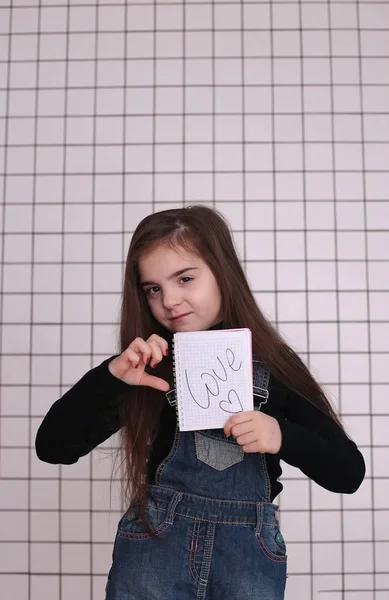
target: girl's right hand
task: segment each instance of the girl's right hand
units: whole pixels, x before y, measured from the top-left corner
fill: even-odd
[[[151,375],[145,372],[145,367],[149,362],[151,367],[154,367],[161,362],[163,355],[168,356],[168,343],[161,337],[153,333],[146,341],[139,337],[135,338],[128,347],[122,354],[111,361],[108,365],[110,372],[119,379],[130,385],[139,385],[151,387],[161,391],[166,392],[170,389],[170,385],[165,380]]]

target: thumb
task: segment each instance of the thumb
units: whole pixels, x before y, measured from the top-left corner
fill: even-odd
[[[170,385],[164,380],[158,377],[149,374],[145,372],[144,373],[140,382],[140,385],[151,387],[160,391],[165,392],[169,391]]]

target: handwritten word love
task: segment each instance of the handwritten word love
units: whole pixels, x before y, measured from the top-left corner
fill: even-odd
[[[208,372],[202,372],[199,376],[204,385],[204,391],[207,397],[196,397],[192,391],[191,382],[193,383],[196,378],[196,374],[185,369],[185,375],[187,387],[190,394],[195,403],[202,409],[209,409],[211,402],[211,396],[217,398],[221,393],[219,382],[227,382],[230,371],[235,372],[239,371],[243,365],[241,361],[239,366],[235,365],[235,353],[228,347],[225,352],[225,360],[227,364],[227,369],[219,356],[215,356],[220,365],[221,369],[218,374],[213,368],[212,373]],[[219,401],[219,405],[222,410],[229,413],[235,413],[243,411],[243,407],[239,397],[238,392],[232,388],[227,392],[227,399],[223,399]]]

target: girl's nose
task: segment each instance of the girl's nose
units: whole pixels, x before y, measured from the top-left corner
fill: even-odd
[[[175,293],[172,292],[163,294],[162,299],[163,304],[166,309],[170,310],[177,306],[179,306],[181,302],[180,294],[176,292]]]

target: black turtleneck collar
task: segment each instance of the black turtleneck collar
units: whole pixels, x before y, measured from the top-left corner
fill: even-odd
[[[208,329],[209,331],[214,330],[218,330],[223,329],[223,323],[222,321],[214,325]]]

